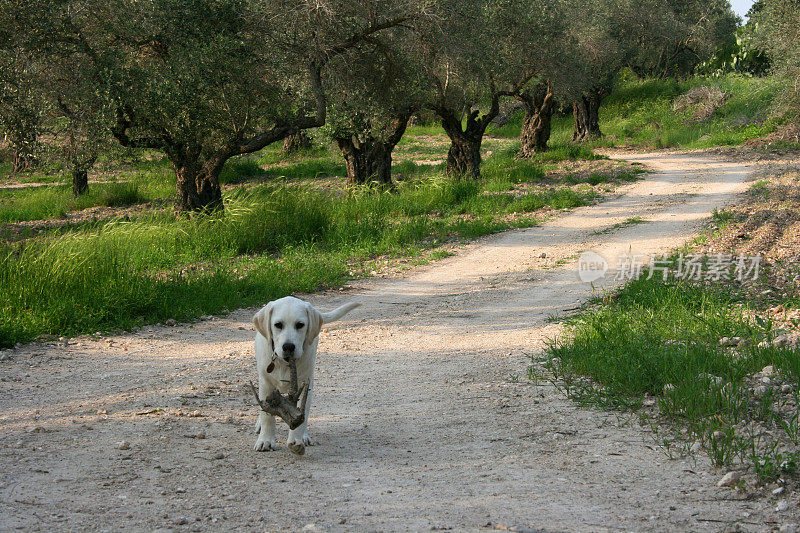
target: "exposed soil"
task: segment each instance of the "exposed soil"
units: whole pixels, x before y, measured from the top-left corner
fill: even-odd
[[[18,347],[0,365],[0,529],[53,530],[114,530],[265,531],[419,531],[445,529],[474,531],[519,527],[518,531],[717,531],[739,526],[744,531],[769,531],[800,520],[797,494],[782,495],[790,507],[777,513],[775,502],[756,493],[715,486],[722,475],[703,456],[670,459],[635,421],[577,407],[548,384],[525,380],[530,357],[561,329],[550,317],[572,312],[594,292],[592,286],[577,280],[574,257],[589,247],[611,260],[623,252],[663,253],[688,240],[712,210],[730,202],[749,184],[750,168],[701,154],[629,154],[625,157],[662,171],[620,188],[609,201],[572,211],[535,228],[496,235],[461,248],[456,255],[402,278],[354,282],[343,290],[306,296],[324,311],[351,299],[364,305],[322,332],[309,434],[318,444],[299,459],[284,448],[268,453],[253,452],[256,409],[243,385],[255,376],[250,308],[194,324],[146,328],[136,333],[112,337],[90,337]],[[637,215],[647,223],[614,227]]]
[[[759,283],[745,285],[740,288],[747,293],[749,303],[765,308],[773,307],[788,300],[800,300],[800,160],[785,160],[778,162],[762,162],[753,173],[754,183],[737,204],[726,209],[717,224],[711,226],[708,236],[701,245],[696,247],[695,253],[741,255],[750,256],[761,255],[761,272],[766,273]],[[773,320],[777,321],[776,327],[797,327],[798,323],[791,323],[784,308],[783,312],[771,312]]]
[[[783,261],[800,262],[800,162],[791,164],[773,165],[759,169],[754,175],[757,180],[754,187],[749,190],[738,204],[727,209],[730,219],[726,223],[725,231],[711,238],[702,251],[707,252],[720,252],[753,254],[760,253],[770,262]]]

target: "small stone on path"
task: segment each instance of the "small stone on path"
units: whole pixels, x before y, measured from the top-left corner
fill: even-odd
[[[731,471],[724,475],[717,483],[717,487],[731,487],[736,485],[740,479],[740,474],[735,471]]]

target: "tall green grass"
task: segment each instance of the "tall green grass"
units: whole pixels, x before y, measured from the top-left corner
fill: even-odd
[[[242,157],[228,161],[221,172],[219,178],[220,184],[238,184],[250,180],[255,177],[265,174],[264,170],[257,161],[249,157]]]
[[[499,192],[487,194],[484,182],[445,179],[439,173],[399,182],[393,192],[362,187],[346,193],[317,191],[305,186],[262,186],[249,191],[239,188],[226,192],[224,215],[177,217],[163,213],[137,219],[77,228],[58,235],[42,237],[0,248],[0,346],[31,340],[40,334],[73,334],[133,326],[173,318],[183,319],[265,301],[286,293],[316,289],[360,273],[360,267],[351,267],[379,254],[408,255],[454,236],[469,238],[504,229],[531,225],[536,220],[523,214],[548,206],[559,208],[583,205],[595,196],[592,190],[555,189],[523,195]]]
[[[344,161],[339,151],[335,149],[330,145],[318,142],[310,149],[302,152],[289,155],[283,153],[279,142],[271,145],[262,150],[254,160],[260,167],[265,168],[264,174],[266,178],[275,179],[289,178],[302,180],[346,175]]]
[[[79,197],[72,197],[72,185],[53,185],[18,188],[0,188],[0,222],[17,222],[34,220],[63,218],[67,213],[97,206],[118,207],[128,206],[155,200],[171,199],[175,197],[175,178],[173,170],[161,161],[142,163],[141,169],[127,174],[119,181],[89,184],[88,193]]]

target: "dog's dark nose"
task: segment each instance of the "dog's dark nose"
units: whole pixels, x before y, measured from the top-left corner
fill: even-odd
[[[289,343],[287,342],[282,345],[283,354],[285,358],[289,358],[293,357],[295,350],[295,346],[293,343]]]

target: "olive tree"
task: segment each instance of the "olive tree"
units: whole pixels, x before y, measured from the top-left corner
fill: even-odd
[[[110,136],[108,130],[110,119],[106,108],[100,106],[78,105],[57,99],[54,132],[54,141],[51,150],[60,161],[64,164],[70,174],[73,188],[73,195],[77,197],[88,192],[88,172],[93,167],[101,152],[110,148]]]
[[[301,1],[215,0],[147,0],[132,2],[121,0],[12,0],[15,9],[28,15],[27,23],[33,27],[33,33],[54,34],[57,45],[88,58],[93,70],[87,77],[97,81],[113,109],[112,135],[125,147],[162,151],[171,162],[176,175],[179,209],[209,211],[223,207],[218,177],[226,161],[237,155],[256,151],[299,131],[324,125],[327,103],[322,81],[327,63],[334,57],[351,54],[362,41],[402,22],[407,16],[404,3],[364,0],[360,1],[330,0],[311,3]]]
[[[22,95],[26,95],[24,107],[5,106],[3,115],[17,118],[17,128],[29,133],[17,137],[29,140],[17,143],[26,146],[36,144],[36,157],[58,160],[72,174],[73,191],[76,196],[86,193],[88,189],[88,171],[97,159],[102,144],[109,139],[108,131],[106,90],[95,69],[96,58],[75,51],[88,49],[88,45],[71,25],[69,17],[52,16],[53,12],[41,11],[45,8],[63,7],[68,13],[74,6],[30,2],[21,5],[10,2],[0,5],[0,26],[6,30],[0,33],[0,56],[12,62],[4,62],[4,77],[4,95],[11,84],[15,88],[13,101],[18,104]],[[36,142],[39,133],[46,133],[46,142]],[[13,70],[15,64],[24,67]],[[21,126],[27,122],[27,129]]]
[[[341,103],[331,115],[329,135],[334,139],[345,160],[349,184],[362,184],[373,182],[386,185],[392,183],[391,172],[392,152],[406,130],[408,121],[416,109],[411,103],[404,107],[400,105],[377,109],[370,106],[354,108]]]
[[[285,154],[292,154],[306,150],[307,150],[313,147],[313,142],[306,130],[301,130],[296,133],[288,135],[283,141],[282,150]]]
[[[800,122],[800,88],[797,83],[800,78],[800,0],[763,0],[757,4],[760,9],[753,14],[758,27],[757,34],[768,54],[772,65],[774,74],[785,82],[778,103],[778,111],[785,114],[793,121]]]
[[[581,17],[573,16],[571,31],[577,42],[580,62],[577,68],[582,78],[573,100],[573,110],[574,122],[573,141],[583,141],[601,136],[599,124],[599,110],[601,102],[611,91],[614,79],[626,60],[627,54],[626,42],[616,30],[619,4],[611,0],[594,0],[585,3],[573,2],[570,6],[572,13],[579,12]]]
[[[548,61],[543,63],[537,70],[537,76],[525,87],[512,96],[523,105],[524,112],[520,136],[520,150],[518,157],[529,158],[536,154],[547,150],[547,143],[550,137],[552,117],[558,101],[569,101],[579,95],[584,78],[580,75],[582,66],[578,52],[577,42],[565,27],[554,36],[550,52],[547,57]]]
[[[41,70],[38,77],[42,86],[42,94],[50,104],[53,139],[49,144],[49,152],[64,165],[71,177],[74,197],[88,193],[88,172],[94,165],[101,153],[113,150],[114,144],[110,131],[115,119],[113,103],[109,102],[107,89],[94,68],[94,59],[58,46],[47,56],[46,67]]]
[[[535,104],[532,93],[524,92],[532,82],[542,82],[554,64],[552,50],[566,36],[559,21],[562,15],[556,0],[506,0],[500,2],[474,0],[467,2],[443,1],[436,4],[436,25],[419,32],[417,39],[420,70],[426,76],[429,94],[426,106],[437,114],[451,142],[447,159],[447,173],[455,175],[480,176],[481,144],[487,127],[498,114],[500,98],[518,95]]]
[[[684,77],[692,74],[696,66],[713,55],[716,50],[724,45],[735,41],[735,33],[739,22],[728,0],[638,0],[621,3],[615,11],[616,26],[615,32],[620,40],[626,43],[628,58],[626,63],[637,75],[655,77]]]
[[[574,13],[580,13],[580,17],[574,16],[573,32],[579,43],[583,64],[580,69],[584,78],[583,89],[573,103],[575,123],[573,139],[579,141],[600,136],[599,109],[603,100],[612,90],[614,81],[621,68],[630,67],[637,75],[658,77],[688,75],[701,62],[711,56],[720,45],[732,38],[738,22],[727,0],[592,0],[570,4]]]
[[[44,120],[47,110],[36,80],[36,73],[39,67],[33,56],[13,46],[7,39],[4,43],[0,43],[0,129],[11,151],[10,155],[12,172],[21,172],[32,169],[38,164],[41,148],[39,140],[44,126]]]
[[[391,184],[392,152],[406,130],[410,116],[420,108],[424,93],[421,80],[410,57],[408,45],[412,29],[408,27],[396,27],[369,43],[370,49],[362,51],[357,62],[332,60],[326,93],[329,97],[327,123],[323,130],[338,146],[346,163],[349,184],[361,184],[372,182],[383,184]]]

